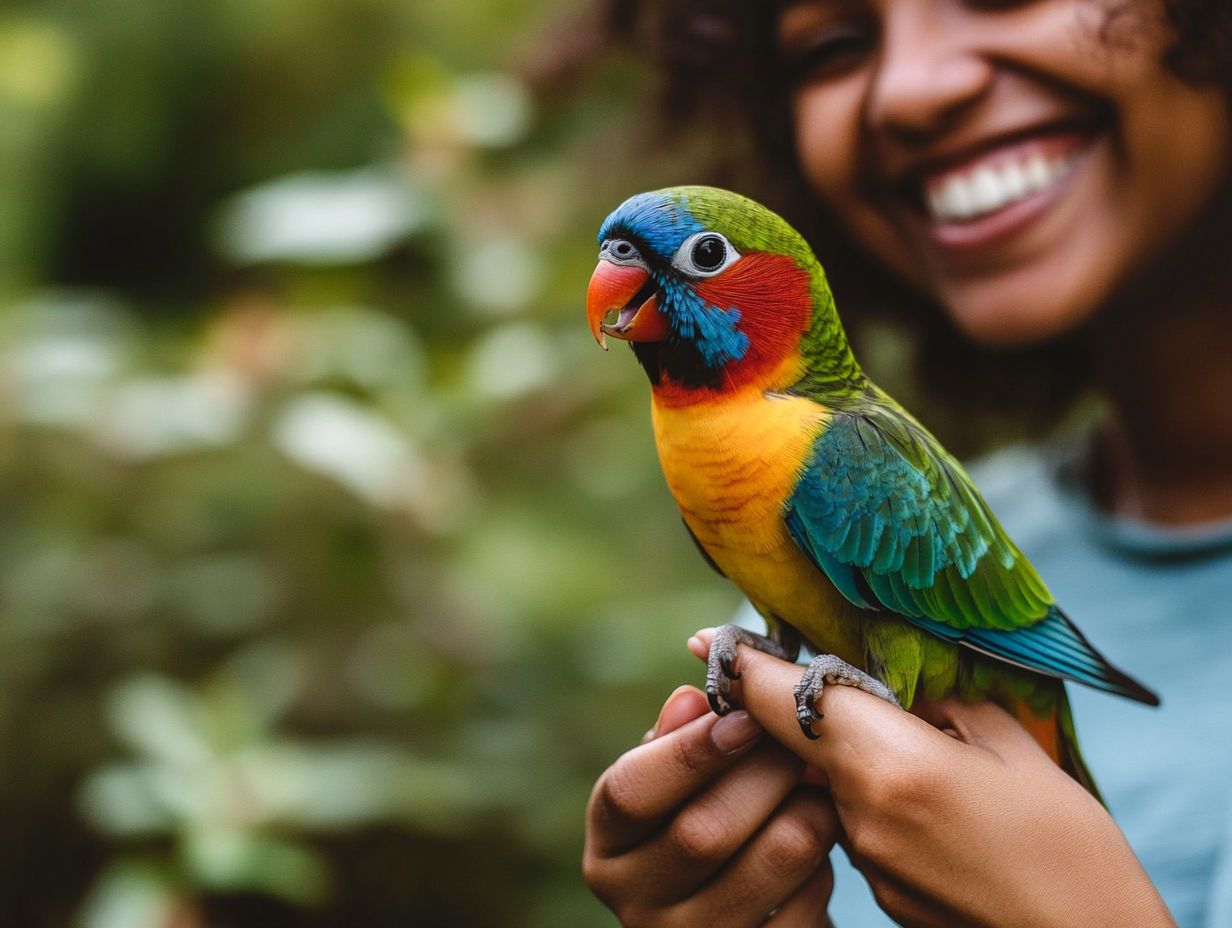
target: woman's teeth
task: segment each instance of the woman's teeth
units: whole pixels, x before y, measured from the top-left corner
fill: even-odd
[[[1076,160],[1076,155],[1049,157],[1036,153],[1023,158],[951,173],[927,184],[925,200],[932,219],[940,222],[968,220],[994,212],[1053,185],[1071,170]]]

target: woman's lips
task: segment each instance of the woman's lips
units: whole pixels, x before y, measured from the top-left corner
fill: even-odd
[[[967,250],[989,245],[1016,232],[1050,207],[1066,188],[1093,145],[1092,134],[1069,132],[1035,137],[986,151],[956,166],[927,174],[920,184],[919,207],[911,211],[921,220],[928,238],[944,250]]]

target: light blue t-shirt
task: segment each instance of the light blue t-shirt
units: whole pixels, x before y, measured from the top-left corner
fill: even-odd
[[[1068,474],[1069,464],[1037,449],[1016,448],[996,454],[972,469],[973,476],[1005,528],[1038,569],[1063,609],[1111,661],[1161,694],[1162,706],[1156,709],[1067,683],[1082,751],[1114,816],[1182,928],[1232,928],[1232,520],[1194,530],[1168,530],[1109,517],[1095,510]],[[830,912],[838,928],[880,928],[894,924],[877,908],[864,881],[839,850],[834,856],[836,887]]]

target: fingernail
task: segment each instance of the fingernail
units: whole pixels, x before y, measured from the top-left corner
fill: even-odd
[[[655,739],[657,735],[655,727],[647,730],[640,740],[640,744],[646,744]]]
[[[663,725],[665,714],[669,712],[680,699],[683,698],[681,694],[692,689],[689,685],[680,685],[666,698],[654,726],[649,730],[653,737],[657,737]]]
[[[738,710],[719,719],[711,728],[711,738],[716,747],[724,754],[731,754],[752,743],[761,734],[762,729],[746,710]]]

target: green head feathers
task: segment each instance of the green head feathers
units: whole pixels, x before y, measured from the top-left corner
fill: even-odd
[[[639,237],[659,260],[670,262],[682,242],[693,234],[707,230],[722,234],[742,253],[757,251],[791,256],[801,267],[817,264],[812,251],[801,235],[781,217],[754,200],[724,189],[694,185],[673,187],[639,194],[629,198],[608,216],[598,233],[600,242],[622,232]]]

